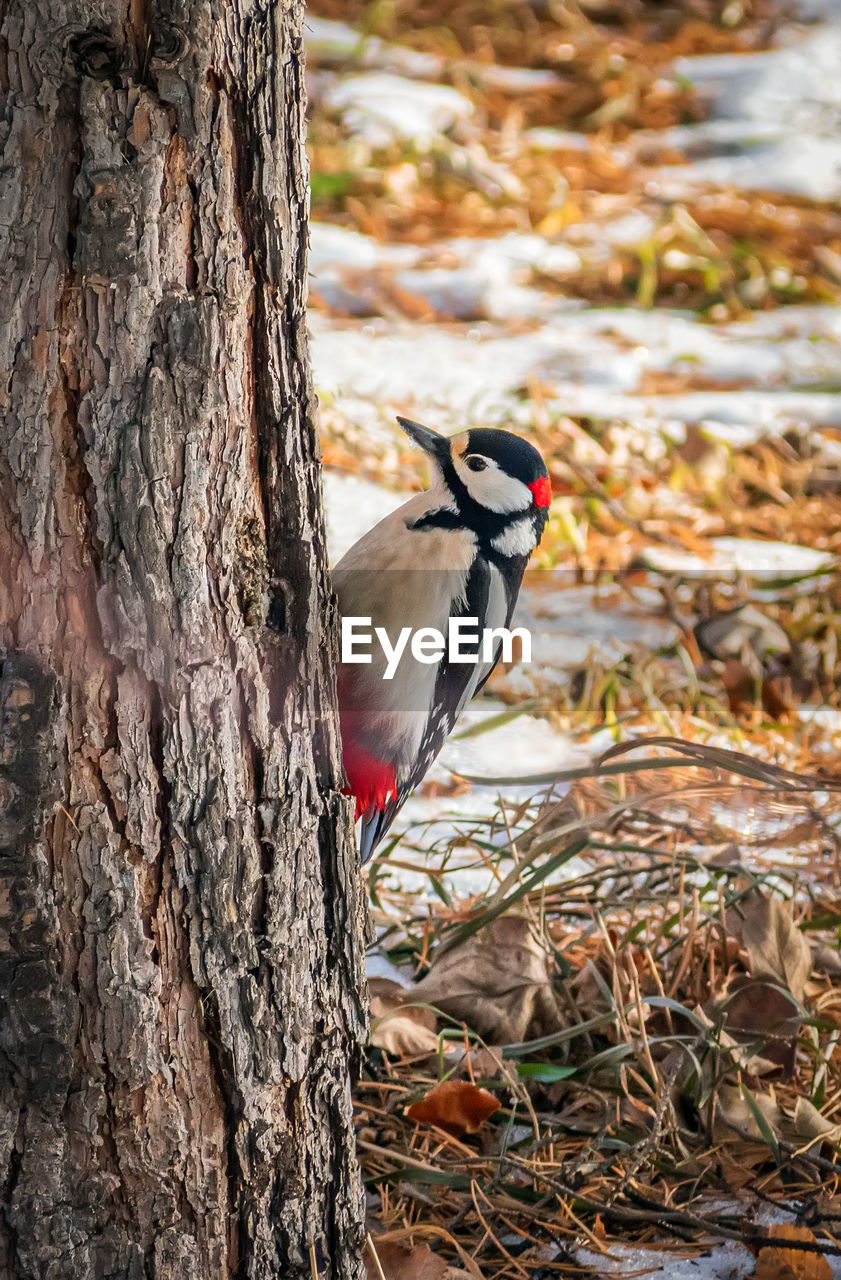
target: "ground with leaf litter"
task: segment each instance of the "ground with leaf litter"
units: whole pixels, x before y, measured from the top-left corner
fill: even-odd
[[[533,663],[499,671],[401,817],[394,840],[372,866],[371,1041],[356,1092],[359,1145],[369,1202],[368,1274],[378,1280],[638,1275],[704,1279],[841,1276],[841,1064],[841,794],[841,578],[841,272],[840,15],[833,0],[586,1],[576,4],[313,0],[308,19],[312,178],[311,323],[333,557],[423,482],[422,466],[393,424],[401,412],[446,431],[487,423],[525,433],[546,455],[554,494],[546,536],[525,583],[516,620],[534,635]]]

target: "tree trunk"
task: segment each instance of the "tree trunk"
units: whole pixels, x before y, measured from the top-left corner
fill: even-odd
[[[0,1275],[6,1280],[277,1278],[357,1278],[362,1203],[352,1135],[349,1074],[364,1025],[361,963],[364,908],[347,803],[341,796],[333,674],[334,644],[304,324],[306,191],[300,6],[287,0],[0,0],[0,280],[0,1015]]]

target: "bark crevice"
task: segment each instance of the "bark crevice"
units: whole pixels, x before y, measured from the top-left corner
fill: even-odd
[[[329,592],[304,325],[306,187],[299,8],[239,0],[100,0],[95,27],[79,24],[76,0],[9,0],[0,26],[0,162],[5,182],[0,248],[8,294],[0,304],[0,366],[12,371],[0,412],[0,685],[40,711],[0,739],[0,881],[0,1186],[0,1273],[18,1280],[222,1280],[310,1280],[309,1241],[320,1251],[322,1280],[357,1280],[362,1208],[348,1079],[364,1029],[362,945],[365,910],[347,802],[336,793],[341,774],[333,669],[336,625]],[[25,742],[38,724],[27,766],[7,767],[8,742]]]

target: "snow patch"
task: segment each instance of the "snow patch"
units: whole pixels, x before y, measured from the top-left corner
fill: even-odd
[[[457,121],[467,119],[473,114],[473,105],[468,98],[449,86],[427,84],[409,80],[386,72],[373,72],[336,81],[326,90],[323,100],[327,107],[338,112],[349,131],[360,136],[372,148],[384,148],[398,141],[412,144],[420,151],[428,151],[440,136],[453,127]]]
[[[739,539],[731,537],[719,537],[710,540],[713,553],[707,561],[692,552],[663,547],[649,547],[643,555],[648,567],[663,572],[691,575],[741,573],[752,575],[796,576],[812,573],[832,565],[832,558],[829,554],[809,547],[752,539]]]
[[[355,476],[333,472],[327,469],[323,476],[329,560],[334,565],[355,542],[377,523],[408,500],[411,494],[388,491],[380,486]]]

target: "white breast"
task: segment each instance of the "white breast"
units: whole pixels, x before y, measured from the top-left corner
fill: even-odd
[[[460,604],[476,551],[476,538],[468,529],[413,529],[407,528],[430,510],[439,509],[450,501],[446,489],[435,489],[417,495],[374,527],[351,547],[332,572],[342,616],[370,617],[372,628],[383,627],[394,644],[402,628],[409,627],[413,634],[422,627],[433,627],[446,638],[454,601]],[[420,664],[405,655],[391,681],[384,681],[387,659],[378,643],[371,645],[371,664],[345,665],[343,672],[345,686],[373,739],[380,739],[397,764],[415,760],[434,690],[439,665]]]
[[[514,521],[501,535],[492,541],[491,545],[495,551],[504,556],[513,556],[530,555],[536,544],[534,524],[530,516]]]

